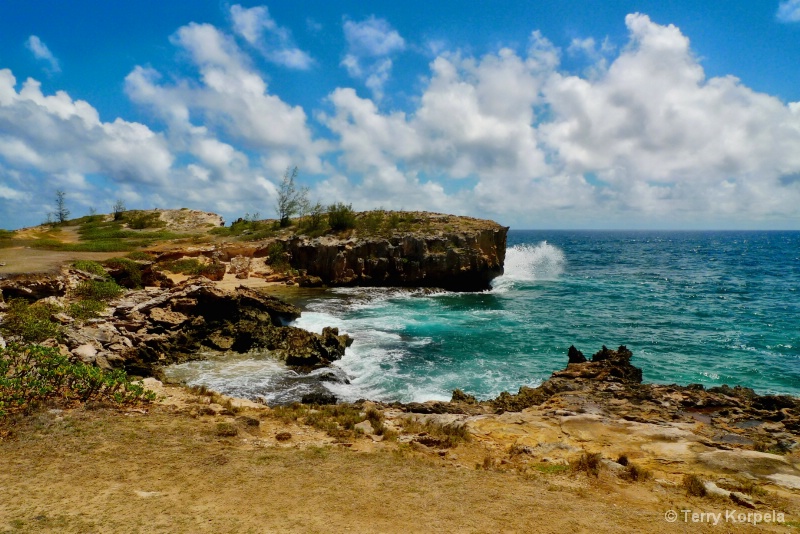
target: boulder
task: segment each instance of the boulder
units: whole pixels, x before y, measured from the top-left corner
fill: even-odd
[[[627,382],[642,383],[642,370],[630,364],[632,353],[625,346],[621,346],[615,351],[603,346],[601,350],[594,355],[590,361],[568,363],[566,369],[553,373],[553,378],[584,379],[617,382]],[[571,359],[579,360],[577,354],[581,352],[576,349],[572,354]]]

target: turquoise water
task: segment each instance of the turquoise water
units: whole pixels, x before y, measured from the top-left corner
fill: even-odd
[[[663,383],[742,384],[762,393],[800,393],[800,232],[668,232],[510,231],[504,276],[495,280],[492,291],[469,294],[377,288],[338,288],[308,299],[297,325],[317,332],[329,324],[353,335],[355,342],[337,366],[349,379],[349,384],[326,383],[326,387],[345,400],[363,399],[417,401],[448,398],[455,387],[484,399],[526,385],[536,385],[566,364],[566,351],[572,343],[588,355],[606,346],[627,345],[634,353],[633,364],[643,368],[645,381]],[[284,400],[303,392],[301,383],[289,386],[292,373],[279,367],[265,355],[249,355],[235,359],[183,364],[181,378],[191,383],[202,383],[231,394],[265,397],[268,401]]]

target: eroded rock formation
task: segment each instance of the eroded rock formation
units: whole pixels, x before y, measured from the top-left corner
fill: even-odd
[[[417,232],[399,233],[384,237],[380,236],[355,237],[346,239],[330,236],[311,238],[299,236],[281,242],[289,254],[292,266],[320,279],[324,284],[337,285],[439,287],[455,291],[476,291],[488,289],[492,279],[502,274],[505,256],[507,228],[490,221],[469,220],[475,224],[458,230],[457,222],[467,218],[454,217],[453,230],[435,233]]]

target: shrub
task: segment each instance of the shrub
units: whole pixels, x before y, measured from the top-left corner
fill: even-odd
[[[291,268],[284,245],[279,242],[274,242],[269,245],[267,249],[266,263],[272,267],[274,271],[281,272],[289,270]]]
[[[141,288],[143,285],[143,280],[142,265],[132,259],[119,257],[121,258],[112,258],[105,261],[105,265],[111,269],[111,274],[117,283],[128,288]]]
[[[572,466],[573,470],[578,471],[583,471],[590,475],[597,477],[598,476],[602,457],[601,453],[584,453]]]
[[[101,264],[94,261],[88,260],[78,260],[73,263],[73,267],[79,270],[104,277],[108,276],[106,271]]]
[[[351,204],[346,205],[343,203],[339,202],[328,207],[328,221],[331,228],[335,231],[341,231],[354,228],[356,227],[356,217]]]
[[[104,401],[122,405],[155,400],[155,394],[130,381],[124,371],[118,370],[109,372],[80,362],[72,362],[57,349],[35,345],[21,345],[11,343],[4,349],[0,347],[0,416],[21,412],[26,414],[43,402],[48,402],[67,406],[90,401]]]
[[[119,285],[114,281],[105,281],[87,280],[80,283],[74,290],[74,295],[79,298],[101,301],[105,301],[113,299],[119,296],[124,292],[124,288]]]
[[[62,333],[62,327],[51,319],[52,315],[61,311],[60,307],[54,304],[37,303],[31,304],[23,299],[12,299],[9,303],[6,315],[0,327],[8,336],[18,336],[25,341],[31,343],[40,342],[52,338],[60,338]]]
[[[634,482],[643,482],[652,478],[652,473],[646,469],[638,466],[630,462],[625,465],[625,469],[620,473],[620,477],[626,480]]]
[[[421,422],[413,418],[406,418],[401,423],[405,432],[418,434],[425,433],[433,437],[436,441],[437,446],[449,448],[456,447],[461,443],[472,441],[466,425],[446,424],[437,423],[431,421]]]
[[[686,490],[688,495],[700,497],[704,497],[707,493],[705,485],[701,478],[693,474],[687,474],[683,476],[682,487]]]
[[[376,210],[365,213],[358,222],[358,230],[368,235],[373,235],[377,234],[381,231],[384,224],[385,216],[385,212],[382,210]]]

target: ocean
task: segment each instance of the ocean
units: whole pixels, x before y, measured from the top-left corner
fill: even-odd
[[[300,303],[305,311],[294,325],[321,333],[323,326],[335,326],[356,340],[334,369],[342,381],[322,383],[342,400],[366,399],[404,402],[449,399],[455,387],[484,400],[505,391],[516,392],[520,386],[536,386],[566,365],[568,347],[573,344],[588,357],[605,345],[613,349],[623,344],[633,351],[632,364],[642,368],[645,382],[663,383],[747,386],[759,393],[800,394],[800,232],[544,231],[510,230],[504,275],[496,279],[491,290],[479,293],[383,288],[338,288],[304,294]],[[331,373],[317,370],[310,378],[291,372],[262,352],[242,355],[208,354],[209,359],[169,367],[168,377],[240,397],[262,398],[269,404],[291,402],[320,384],[315,375]]]

